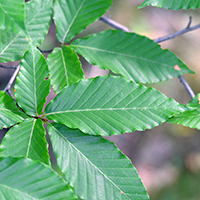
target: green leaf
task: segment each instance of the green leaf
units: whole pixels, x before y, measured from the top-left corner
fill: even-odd
[[[57,158],[57,163],[63,174],[65,179],[74,187],[74,191],[76,195],[83,199],[123,199],[148,199],[148,196],[143,185],[142,184],[136,170],[129,159],[119,151],[119,150],[114,144],[100,136],[92,136],[86,135],[79,131],[70,129],[63,125],[55,123],[48,125],[48,129],[55,153]]]
[[[120,77],[104,76],[106,77],[99,77],[91,79],[83,80],[70,86],[65,87],[55,98],[54,100],[47,105],[45,112],[48,119],[65,125],[71,128],[77,128],[86,133],[97,135],[104,135],[106,136],[114,134],[121,134],[125,132],[132,132],[135,130],[143,130],[147,128],[150,129],[160,124],[165,121],[175,113],[185,111],[184,107],[173,100],[167,97],[155,89],[146,87],[132,82],[129,82]]]
[[[17,61],[18,61],[21,59],[28,48],[28,39],[22,32],[18,33],[14,33],[6,30],[0,30],[0,62]]]
[[[112,0],[56,0],[54,6],[54,19],[57,29],[57,37],[59,41],[63,43],[69,41],[73,38],[79,33],[84,30],[87,26],[91,24],[102,16],[111,5],[112,4]]]
[[[110,69],[115,73],[123,75],[126,79],[131,80],[138,83],[153,83],[158,82],[179,76],[185,73],[191,73],[193,72],[189,69],[170,51],[161,49],[160,46],[151,40],[143,36],[138,35],[134,33],[127,33],[120,30],[108,30],[100,33],[91,35],[91,36],[76,40],[71,43],[70,47],[83,56],[89,62],[93,64],[98,66],[103,69]],[[180,70],[175,70],[174,66],[178,65]]]
[[[26,12],[26,20],[25,22],[28,33],[36,45],[38,45],[42,42],[46,35],[48,31],[51,20],[52,10],[53,4],[53,0],[44,0],[46,1],[41,0],[37,0],[35,1],[30,1],[25,4]]]
[[[84,78],[84,74],[82,68],[81,69],[81,64],[77,55],[69,47],[63,46],[62,49],[58,48],[55,48],[53,52],[49,55],[47,60],[50,72],[51,82],[53,89],[56,93],[59,93],[65,86],[70,85],[78,81],[79,80]]]
[[[0,158],[0,199],[15,199],[34,200],[38,199],[43,200],[49,199],[56,200],[66,199],[68,200],[77,199],[73,193],[68,184],[56,173],[48,166],[33,160],[26,158],[13,158],[9,157],[7,158]]]
[[[15,157],[25,157],[30,158],[34,160],[38,160],[46,164],[50,164],[50,163],[47,146],[47,142],[45,138],[45,130],[43,126],[43,123],[41,119],[36,119],[32,118],[30,119],[25,120],[21,123],[13,127],[7,132],[5,137],[3,139],[0,148],[0,157],[6,157],[10,156]]]
[[[187,107],[188,109],[182,113],[176,114],[167,121],[167,122],[175,124],[181,124],[185,126],[187,126],[191,128],[195,128],[200,129],[200,94],[197,94],[187,105]]]
[[[198,0],[158,0],[160,1],[156,0],[146,0],[138,7],[141,8],[142,8],[146,6],[154,6],[163,8],[176,10],[183,9],[196,9],[200,7],[200,1]]]
[[[0,29],[3,30],[9,31],[17,33],[21,30],[25,30],[24,19],[25,21],[25,13],[24,9],[25,5],[25,1],[23,0],[4,0],[0,0],[0,11],[1,15],[0,20]]]
[[[50,83],[49,79],[45,80],[49,73],[47,64],[45,59],[43,55],[32,45],[31,45],[28,52],[25,54],[24,58],[21,63],[21,68],[19,73],[17,79],[15,86],[16,92],[15,91],[17,101],[19,105],[27,114],[36,116],[42,114],[42,110],[45,102],[46,101],[46,97],[49,93],[50,87]]]
[[[26,117],[26,115],[21,111],[19,109],[16,105],[16,104],[12,97],[9,96],[6,92],[0,91],[0,129],[9,127],[19,122],[23,121]]]

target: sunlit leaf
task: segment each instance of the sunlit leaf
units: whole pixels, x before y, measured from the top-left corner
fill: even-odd
[[[15,86],[16,92],[15,91],[17,101],[19,105],[27,114],[36,116],[42,114],[42,110],[45,102],[46,102],[46,97],[49,93],[50,87],[49,89],[50,83],[49,79],[46,80],[49,74],[48,67],[45,59],[43,55],[32,45],[31,45],[28,52],[25,54],[24,58],[21,63],[21,68],[19,73],[17,79]]]
[[[46,164],[50,164],[47,146],[47,142],[45,138],[45,129],[44,129],[42,121],[40,119],[36,119],[32,118],[33,119],[28,119],[17,125],[13,127],[7,132],[5,137],[4,137],[0,146],[0,157],[6,157],[10,156],[15,157],[25,157],[30,158],[34,160],[38,160]]]
[[[37,161],[32,160],[27,158],[14,158],[10,157],[6,158],[2,157],[4,158],[0,158],[0,200],[10,200],[14,199],[21,200],[21,199],[28,200],[34,200],[39,199],[44,200],[48,199],[57,200],[66,199],[72,200],[77,199],[70,188],[68,184],[56,173],[52,169],[52,168]]]
[[[187,104],[187,108],[188,108],[185,112],[177,114],[176,114],[167,121],[170,123],[177,124],[181,124],[185,126],[187,126],[191,128],[195,128],[200,129],[200,94],[198,94]]]
[[[91,79],[83,80],[70,86],[65,87],[55,98],[52,102],[49,103],[45,109],[45,111],[47,118],[56,122],[64,124],[71,128],[77,128],[86,133],[97,135],[104,135],[121,134],[125,132],[132,132],[135,130],[139,130],[150,129],[160,124],[165,121],[175,113],[184,111],[184,107],[173,100],[167,97],[155,89],[146,87],[132,82],[129,82],[120,77],[104,76],[106,77],[99,77]]]
[[[154,6],[163,8],[176,10],[183,9],[196,9],[200,7],[200,1],[198,0],[146,0],[138,7],[141,8],[142,8],[146,6]]]
[[[134,167],[129,159],[121,153],[117,147],[114,144],[100,136],[92,136],[86,135],[79,131],[70,129],[63,125],[55,123],[48,125],[48,129],[55,153],[57,157],[57,163],[63,174],[65,179],[74,187],[74,191],[76,195],[83,199],[107,199],[111,200],[120,199],[136,199],[141,200],[148,199],[148,196]]]
[[[55,48],[53,52],[49,55],[47,60],[50,72],[51,84],[55,92],[58,93],[66,86],[76,82],[81,79],[84,78],[84,74],[82,68],[81,69],[81,64],[78,57],[69,47],[63,46],[61,50],[61,48]]]
[[[73,49],[78,53],[82,55],[89,63],[96,65],[103,69],[110,69],[115,73],[123,75],[126,79],[131,80],[138,83],[151,83],[158,82],[179,76],[185,73],[193,73],[190,69],[171,52],[165,49],[166,50],[161,49],[160,46],[148,38],[143,36],[138,35],[134,33],[130,33],[124,32],[120,30],[106,30],[106,31],[73,41],[70,46]],[[177,64],[180,70],[173,69]]]
[[[57,36],[59,41],[63,43],[69,41],[79,33],[84,30],[87,26],[91,24],[102,16],[111,5],[112,4],[112,0],[56,0],[54,6],[54,18],[57,29]]]
[[[40,44],[45,37],[48,31],[51,20],[53,1],[54,0],[33,0],[35,1],[31,1],[27,2],[25,7],[26,9],[26,20],[25,22],[28,33],[29,34],[36,45]]]
[[[15,102],[12,97],[9,96],[6,92],[0,91],[0,129],[5,128],[7,128],[19,122],[23,121],[26,117],[26,116],[17,106]]]

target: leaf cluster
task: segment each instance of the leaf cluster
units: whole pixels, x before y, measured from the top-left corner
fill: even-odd
[[[36,0],[25,3],[24,0],[0,0],[0,62],[17,61],[21,60],[20,70],[14,88],[14,94],[16,101],[5,92],[0,91],[0,129],[12,126],[4,138],[0,146],[0,199],[142,199],[150,199],[131,161],[112,143],[102,137],[121,134],[138,130],[150,129],[167,121],[171,123],[181,124],[194,128],[200,128],[199,105],[200,98],[198,94],[187,106],[178,103],[173,99],[167,97],[156,89],[144,86],[144,84],[160,82],[187,73],[194,73],[173,53],[168,50],[163,50],[158,44],[146,37],[133,33],[127,33],[120,30],[108,30],[79,39],[74,38],[88,26],[100,18],[109,8],[112,4],[112,0],[50,0]],[[46,60],[38,48],[48,32],[52,17],[56,25],[57,38],[61,45],[53,50]],[[107,76],[85,79],[78,54],[83,56],[90,63],[96,65],[102,69],[109,69],[117,76]],[[152,5],[170,9],[195,8],[200,7],[199,1],[192,1],[186,6],[183,0],[175,1],[164,0],[159,2],[154,0],[145,0],[141,7]],[[44,124],[46,124],[57,160],[58,171],[54,171],[51,166]],[[46,99],[50,92],[50,86],[57,95],[45,108]]]

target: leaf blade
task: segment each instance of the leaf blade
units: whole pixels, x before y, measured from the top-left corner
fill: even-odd
[[[161,1],[153,0],[146,0],[137,8],[142,8],[148,6],[154,6],[163,8],[176,10],[183,9],[196,9],[200,7],[200,3],[199,0],[189,0],[191,1],[183,0],[159,0]]]
[[[82,132],[97,135],[104,135],[106,136],[114,134],[121,134],[125,132],[132,132],[135,130],[143,130],[147,128],[152,128],[162,123],[175,113],[184,111],[184,107],[173,100],[168,98],[155,89],[142,86],[132,82],[129,82],[122,78],[118,77],[104,76],[106,77],[99,77],[91,79],[83,80],[70,86],[65,87],[56,97],[52,102],[45,107],[45,112],[48,119],[65,125],[71,128],[79,128]]]
[[[26,115],[17,107],[15,102],[12,97],[9,96],[6,92],[0,91],[0,129],[5,128],[7,128],[19,122],[22,122],[26,117]]]
[[[100,33],[91,35],[87,37],[75,40],[70,45],[70,47],[83,56],[89,63],[94,64],[103,69],[108,69],[112,70],[115,74],[122,74],[126,79],[131,80],[137,83],[153,83],[162,81],[170,79],[170,78],[179,76],[185,73],[194,73],[190,69],[171,52],[167,50],[162,50],[159,45],[154,42],[148,38],[138,35],[134,33],[127,33],[120,30],[108,30]],[[176,70],[175,65],[179,65],[180,70]]]
[[[47,146],[47,142],[45,138],[45,130],[43,126],[42,120],[38,119],[28,119],[26,120],[25,120],[21,123],[20,124],[13,127],[8,131],[3,139],[1,144],[0,147],[0,157],[6,157],[10,156],[15,157],[25,157],[30,158],[34,160],[38,160],[48,165],[50,165],[50,163]]]
[[[25,23],[28,33],[32,39],[35,44],[38,45],[42,42],[46,35],[48,31],[51,20],[51,17],[53,5],[53,0],[47,0],[45,1],[39,0],[35,1],[30,1],[25,4],[26,14],[26,18]]]
[[[17,101],[20,106],[27,114],[35,116],[42,114],[42,112],[43,106],[46,101],[46,97],[49,93],[50,89],[50,81],[49,79],[45,80],[48,76],[49,72],[47,64],[45,59],[43,55],[32,45],[31,45],[28,52],[25,54],[24,58],[21,63],[21,68],[17,77],[17,80],[15,84],[16,93],[15,91]]]
[[[198,94],[185,106],[187,106],[187,110],[182,113],[176,114],[172,117],[167,120],[167,122],[175,124],[181,124],[188,127],[193,128],[195,128],[200,129],[200,98],[200,94]]]
[[[76,186],[74,191],[76,195],[84,199],[141,199],[148,199],[148,196],[135,169],[128,158],[121,153],[114,144],[106,140],[99,136],[89,136],[84,134],[78,130],[72,130],[63,125],[55,123],[48,125],[48,129],[56,155],[57,155],[58,165],[64,174],[66,180],[69,180],[72,186]],[[123,171],[120,169],[123,168]]]
[[[66,182],[48,166],[33,160],[26,158],[15,158],[10,157],[6,158],[0,158],[0,182],[1,186],[0,189],[0,198],[3,199],[53,199],[57,200],[66,198],[71,200],[74,199],[78,199],[74,195],[72,191]]]
[[[0,22],[0,29],[10,31],[17,33],[21,30],[20,29],[25,31],[24,18],[25,20],[25,10],[24,12],[25,2],[22,0],[17,1],[11,0],[6,0],[8,1],[1,0],[0,3],[0,11],[1,15]]]
[[[69,41],[79,33],[84,30],[87,26],[95,21],[102,16],[111,5],[112,4],[112,0],[93,0],[95,1],[87,0],[76,0],[76,3],[72,0],[68,1],[64,0],[56,0],[54,6],[54,17],[55,23],[57,27],[57,37],[59,41],[63,43]]]
[[[82,68],[81,69],[81,64],[78,57],[69,47],[63,45],[62,49],[58,48],[55,48],[53,52],[49,55],[47,60],[50,72],[51,82],[54,92],[59,93],[65,86],[70,85],[78,81],[79,80],[84,78],[84,74]]]

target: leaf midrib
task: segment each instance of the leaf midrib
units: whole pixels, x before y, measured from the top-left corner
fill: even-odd
[[[75,45],[71,45],[69,46],[73,47],[77,48],[75,47],[86,49],[95,50],[93,51],[98,51],[106,53],[115,54],[121,56],[123,56],[133,58],[147,62],[149,62],[157,64],[164,66],[173,68],[173,66],[172,65],[168,65],[161,62],[154,61],[149,59],[146,59],[142,57],[139,57],[135,56],[122,53],[111,51],[106,50],[102,49],[100,49],[92,47],[85,46]]]
[[[84,160],[86,160],[96,169],[98,169],[96,170],[100,172],[99,173],[103,175],[106,179],[110,181],[110,183],[112,183],[115,187],[121,191],[123,190],[119,188],[110,178],[106,175],[95,165],[91,162],[91,160],[86,157],[81,151],[66,138],[53,126],[50,124],[51,126],[60,136],[61,137],[68,143],[81,155],[86,159]],[[129,199],[130,199],[127,195],[126,193],[122,193]]]
[[[71,113],[78,112],[83,112],[98,111],[119,111],[134,110],[140,110],[142,112],[144,110],[158,110],[158,108],[161,109],[168,109],[166,110],[170,109],[166,107],[158,107],[154,106],[156,107],[140,107],[124,108],[102,108],[86,109],[70,110],[61,111],[51,112],[46,114],[47,117],[47,115],[56,114],[68,113],[73,112]]]
[[[62,43],[64,43],[66,37],[73,24],[81,9],[86,0],[83,0],[83,1],[76,13],[69,26],[65,34],[64,35]]]

